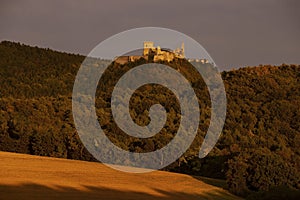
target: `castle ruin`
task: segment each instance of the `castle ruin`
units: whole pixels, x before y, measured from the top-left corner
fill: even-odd
[[[183,42],[181,48],[178,48],[174,50],[169,49],[165,48],[161,48],[160,46],[155,47],[153,42],[151,41],[146,41],[144,42],[143,51],[143,55],[120,56],[115,59],[115,63],[116,62],[120,64],[124,64],[128,62],[133,62],[142,58],[147,59],[145,60],[153,59],[154,62],[161,61],[167,61],[169,62],[175,59],[176,58],[185,58],[184,45],[184,43]]]

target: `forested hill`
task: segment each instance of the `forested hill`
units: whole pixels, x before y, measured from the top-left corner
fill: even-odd
[[[206,87],[201,78],[192,77],[191,82],[199,98],[201,110],[199,133],[187,153],[181,158],[164,170],[173,171],[216,178],[226,179],[229,188],[233,193],[251,198],[257,198],[264,191],[279,191],[283,193],[288,190],[288,194],[294,194],[300,187],[300,111],[300,65],[284,65],[278,66],[267,66],[247,67],[222,73],[227,95],[227,115],[223,133],[213,151],[204,159],[198,159],[197,154],[209,123],[210,105]],[[85,56],[57,52],[49,49],[43,49],[6,41],[0,43],[0,150],[48,156],[95,161],[93,157],[89,154],[80,141],[75,129],[72,116],[71,101],[72,90],[76,74]],[[167,126],[160,134],[160,139],[154,137],[150,140],[137,140],[133,138],[124,136],[118,128],[108,126],[113,122],[108,108],[97,107],[97,113],[101,124],[112,141],[124,149],[136,152],[147,152],[163,146],[169,142],[178,128],[178,124]],[[163,105],[167,107],[169,117],[177,117],[178,103],[169,92],[157,86],[143,88],[134,95],[133,101],[142,102],[146,108],[140,107],[132,109],[132,115],[139,124],[146,124],[148,119],[143,112],[148,106],[154,103],[153,99],[155,94],[161,94],[158,100],[166,101]],[[145,63],[145,59],[123,66],[113,62],[110,67],[115,70],[107,72],[112,78],[102,82],[101,88],[107,83],[108,89],[98,93],[97,105],[108,105],[110,100],[109,93],[112,87],[113,79],[138,64]],[[188,63],[182,60],[178,60],[169,64],[173,68],[181,68],[182,74],[194,74]],[[147,94],[151,96],[150,101],[143,98]],[[176,119],[177,123],[181,120]]]
[[[33,47],[5,41],[0,43],[0,80],[1,84],[0,93],[1,97],[29,98],[47,96],[47,97],[61,95],[71,96],[72,89],[76,74],[82,61],[84,60],[84,56],[77,55],[58,52],[48,49],[42,49],[37,47]]]

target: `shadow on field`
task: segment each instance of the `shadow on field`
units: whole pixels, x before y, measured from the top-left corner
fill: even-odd
[[[71,187],[57,186],[54,188],[42,185],[34,184],[24,184],[20,185],[0,185],[0,199],[59,199],[117,199],[123,200],[128,199],[147,200],[149,199],[154,200],[158,199],[163,200],[181,200],[188,199],[186,200],[203,199],[232,199],[227,194],[219,191],[214,193],[193,194],[177,192],[171,192],[154,189],[160,195],[158,196],[153,195],[148,193],[129,191],[121,191],[103,187],[99,187],[85,186],[83,190],[77,189]]]
[[[191,176],[197,180],[201,181],[207,184],[218,187],[223,189],[228,190],[228,187],[225,180],[217,179],[210,178],[206,177],[196,176]]]

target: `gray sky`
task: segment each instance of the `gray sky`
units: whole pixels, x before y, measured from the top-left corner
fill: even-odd
[[[175,0],[171,1],[163,0],[127,0],[111,0],[107,1],[85,0],[51,0],[47,1],[41,0],[0,0],[0,40],[12,40],[31,45],[50,48],[62,51],[87,54],[100,42],[109,37],[120,32],[133,28],[148,26],[164,27],[179,31],[193,38],[203,46],[221,69],[237,68],[243,66],[263,64],[300,63],[300,1],[294,0],[209,0],[205,1]]]

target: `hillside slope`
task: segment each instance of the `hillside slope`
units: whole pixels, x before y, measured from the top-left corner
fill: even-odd
[[[199,98],[200,112],[200,122],[197,136],[187,152],[178,160],[163,170],[226,180],[230,191],[238,195],[246,197],[253,192],[276,190],[282,187],[291,194],[290,189],[300,193],[300,86],[300,66],[283,64],[279,66],[263,65],[255,67],[248,67],[221,73],[225,86],[227,98],[227,108],[226,119],[221,136],[213,149],[205,159],[198,159],[198,152],[210,122],[210,99],[206,86],[201,77],[187,61],[180,59],[169,63],[164,63],[177,70],[189,80]],[[76,131],[72,116],[72,105],[71,96],[75,78],[84,56],[69,54],[5,41],[0,43],[0,150],[37,155],[91,161],[95,160],[82,144]],[[159,103],[167,109],[167,122],[161,132],[150,138],[142,139],[129,136],[116,125],[112,116],[110,107],[111,93],[116,83],[124,73],[138,65],[146,63],[145,59],[123,65],[112,62],[99,82],[96,94],[96,112],[101,126],[107,135],[114,144],[125,150],[133,152],[150,152],[163,147],[173,138],[178,129],[180,121],[180,106],[173,93],[163,87],[155,85],[148,85],[137,90],[132,97],[132,105],[130,111],[134,122],[140,125],[146,125],[149,121],[147,113],[151,105]],[[121,163],[126,162],[126,158],[122,157],[117,161]],[[101,151],[110,150],[102,147]],[[106,156],[111,156],[107,151]],[[205,69],[210,66],[204,65]]]
[[[192,177],[187,175],[165,172],[154,172],[143,174],[133,174],[116,171],[98,163],[70,160],[27,155],[23,154],[0,152],[0,199],[91,199],[137,199],[141,200],[152,199],[168,199],[177,200],[187,199],[191,200],[196,199],[239,199],[223,189],[205,183],[201,179]]]

